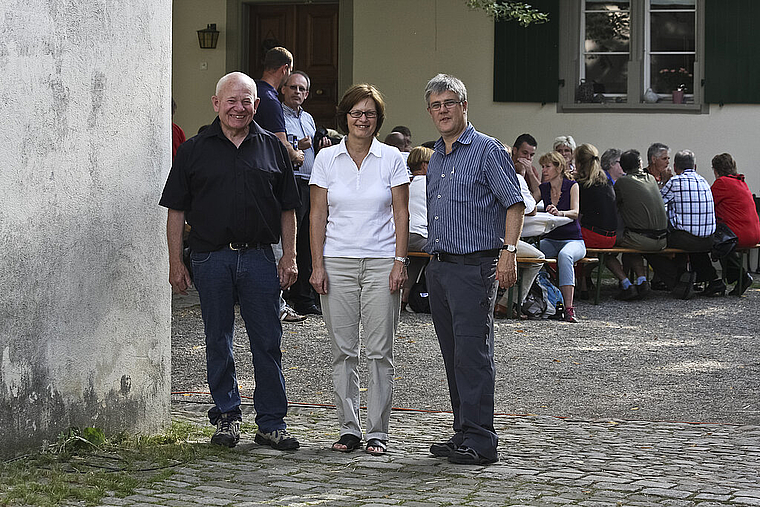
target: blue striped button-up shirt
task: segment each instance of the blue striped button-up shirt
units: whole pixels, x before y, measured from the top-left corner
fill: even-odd
[[[428,167],[427,184],[428,242],[426,248],[427,253],[444,252],[454,254],[463,254],[500,248],[504,244],[505,226],[507,208],[516,203],[523,202],[519,185],[511,158],[503,145],[497,140],[476,131],[469,123],[467,127],[454,144],[451,153],[445,154],[445,144],[442,138],[437,141]]]

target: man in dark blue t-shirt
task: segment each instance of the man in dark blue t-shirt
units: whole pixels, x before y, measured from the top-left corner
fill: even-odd
[[[256,81],[257,91],[260,101],[253,120],[263,128],[275,134],[287,148],[289,156],[294,165],[298,166],[302,164],[304,159],[304,153],[293,146],[287,138],[285,122],[279,99],[278,90],[291,73],[293,68],[293,58],[291,53],[283,47],[276,47],[269,50],[265,56],[262,78]]]

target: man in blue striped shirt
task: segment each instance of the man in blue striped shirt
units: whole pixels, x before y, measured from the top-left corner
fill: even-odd
[[[493,315],[497,286],[511,287],[517,279],[516,246],[522,229],[524,206],[512,161],[505,147],[497,140],[477,132],[467,120],[467,93],[464,84],[456,77],[440,74],[429,81],[425,90],[427,109],[441,137],[436,143],[427,173],[428,239],[426,251],[434,256],[426,271],[432,317],[444,360],[454,417],[454,434],[448,441],[432,444],[431,454],[459,464],[484,464],[496,462],[498,438],[493,426],[495,376]]]
[[[303,153],[303,163],[294,163],[294,172],[301,197],[301,205],[296,209],[297,229],[297,262],[299,273],[298,279],[290,288],[290,304],[299,315],[321,315],[321,310],[316,306],[315,295],[309,281],[312,267],[309,234],[310,193],[309,181],[317,149],[331,145],[329,138],[323,137],[319,147],[311,145],[316,133],[315,119],[301,106],[309,95],[310,79],[305,72],[297,70],[292,72],[281,87],[282,97],[282,110],[288,139],[296,150]]]

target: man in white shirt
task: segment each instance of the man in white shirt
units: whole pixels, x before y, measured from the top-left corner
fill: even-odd
[[[525,216],[535,215],[537,211],[536,202],[532,195],[530,186],[535,185],[536,189],[540,183],[532,165],[532,160],[537,148],[537,142],[531,134],[522,134],[516,139],[512,149],[512,156],[518,181],[525,206]],[[523,267],[520,288],[521,299],[518,303],[519,310],[543,265],[542,263],[533,263]],[[517,258],[529,258],[544,259],[545,255],[537,248],[521,239],[517,245]],[[508,296],[506,292],[495,305],[494,316],[498,318],[504,318],[509,317]],[[532,185],[527,184],[529,179]]]

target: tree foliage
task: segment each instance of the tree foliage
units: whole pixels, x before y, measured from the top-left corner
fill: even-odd
[[[516,21],[521,25],[525,27],[531,24],[540,24],[549,21],[549,15],[542,12],[525,2],[513,1],[483,0],[465,0],[466,4],[472,9],[479,9],[483,10],[496,21]]]

